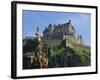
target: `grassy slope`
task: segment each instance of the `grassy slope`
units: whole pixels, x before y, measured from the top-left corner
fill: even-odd
[[[79,66],[89,66],[90,64],[90,48],[85,46],[76,46],[78,47],[71,48],[67,47],[67,48],[60,47],[60,48],[55,47],[51,49],[51,57],[49,59],[50,64],[49,67],[65,67],[70,66],[68,67]]]
[[[74,47],[69,47],[71,48],[67,47],[67,48],[56,46],[52,46],[49,52],[50,52],[50,56],[48,56],[49,60],[49,65],[50,69],[52,67],[68,67],[83,66],[90,66],[91,61],[90,56],[91,58],[90,47],[86,46],[80,46],[82,45],[78,46],[80,45],[74,45]],[[27,52],[34,52],[34,51],[36,48],[35,44],[37,43],[31,40],[28,40],[26,45],[24,46],[23,47],[23,52],[24,56]]]

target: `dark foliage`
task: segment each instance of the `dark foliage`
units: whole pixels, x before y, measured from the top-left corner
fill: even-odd
[[[62,46],[64,47],[61,46],[63,45],[59,46],[55,46],[49,47],[46,45],[45,44],[43,49],[45,53],[47,53],[48,58],[49,62],[48,64],[48,68],[52,68],[63,67],[71,67],[86,66],[90,66],[91,61],[90,56],[91,58],[90,52],[90,48],[88,47],[82,47],[78,46],[73,48],[67,47]],[[37,42],[34,40],[36,39],[32,40],[30,39],[26,41],[26,45],[23,46],[23,49],[24,55],[28,52],[34,52],[36,49]],[[30,60],[26,59],[26,57],[23,57],[23,65],[24,69],[31,69],[31,68],[33,69],[35,65],[34,64],[30,65]]]

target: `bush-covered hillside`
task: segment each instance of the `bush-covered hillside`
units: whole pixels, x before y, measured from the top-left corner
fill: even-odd
[[[59,47],[55,47],[51,49],[51,56],[49,58],[49,67],[67,67],[82,66],[89,66],[90,64],[90,49],[88,48],[89,49],[85,49],[81,47],[82,48],[78,47],[73,48],[65,47],[67,48]]]
[[[91,64],[90,65],[91,61],[91,58],[90,47],[86,46],[78,45],[74,45],[74,47],[65,47],[61,45],[58,46],[54,45],[50,47],[46,46],[44,48],[45,53],[47,53],[46,55],[48,59],[49,63],[48,61],[48,68],[64,67],[71,67],[86,66],[90,66]],[[26,53],[31,53],[31,52],[33,53],[35,51],[37,43],[36,45],[36,41],[34,41],[30,39],[29,40],[28,39],[24,45],[23,43],[23,59],[24,59],[24,55],[28,54]],[[27,60],[22,60],[24,61],[23,64],[23,65],[27,67],[24,68],[28,69],[28,67],[26,65],[26,61]],[[32,69],[35,67],[31,67]],[[34,66],[34,64],[31,65]]]

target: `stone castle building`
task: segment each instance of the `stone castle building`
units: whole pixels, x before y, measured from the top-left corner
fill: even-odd
[[[69,45],[76,44],[81,45],[83,43],[82,40],[82,36],[81,35],[77,35],[77,34],[74,27],[71,22],[71,20],[69,20],[69,22],[62,24],[55,25],[49,24],[48,27],[47,26],[43,32],[43,39],[44,43],[48,45],[49,46],[53,45],[57,45],[61,44],[61,43],[64,39],[66,43],[66,46],[71,46]]]

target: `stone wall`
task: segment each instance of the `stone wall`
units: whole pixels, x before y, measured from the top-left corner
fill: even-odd
[[[47,26],[43,33],[43,37],[45,44],[49,45],[56,44],[54,45],[59,45],[64,38],[65,37],[67,37],[65,38],[73,43],[78,44],[82,44],[82,36],[77,35],[73,26],[71,22],[71,20],[68,21],[70,22],[62,24],[54,25],[49,24],[48,28]]]

